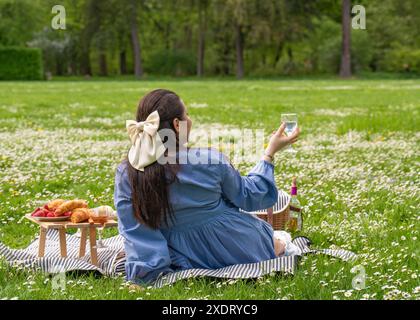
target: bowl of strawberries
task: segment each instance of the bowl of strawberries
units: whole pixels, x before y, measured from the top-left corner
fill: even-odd
[[[43,206],[36,209],[29,215],[34,219],[38,221],[50,221],[52,222],[69,220],[71,216],[74,209],[79,208],[87,208],[87,202],[84,200],[74,199],[76,200],[70,200],[56,199],[49,202]]]

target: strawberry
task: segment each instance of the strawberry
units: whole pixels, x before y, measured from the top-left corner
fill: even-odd
[[[67,216],[71,216],[72,215],[72,211],[67,211],[69,212],[66,212],[62,215]]]
[[[33,216],[42,209],[39,207],[37,208],[32,212],[31,216]]]
[[[48,204],[46,204],[42,207],[45,208],[43,209],[50,210],[48,206]]]
[[[49,212],[46,216],[47,217],[55,217],[54,213],[53,212]]]
[[[45,211],[40,210],[32,214],[32,216],[37,217],[44,217],[47,215],[43,212]]]

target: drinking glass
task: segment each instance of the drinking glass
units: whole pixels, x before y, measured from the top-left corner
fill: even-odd
[[[104,245],[104,244],[102,240],[102,235],[104,228],[105,227],[98,227],[97,230],[98,239],[97,244],[97,248],[105,248],[108,246]],[[98,208],[94,208],[91,210],[95,211],[96,215],[98,212]]]
[[[102,240],[102,233],[104,229],[103,227],[98,227],[97,229],[98,233],[97,231],[98,237],[97,248],[105,248],[108,246],[104,245],[104,244]]]
[[[290,136],[296,128],[298,124],[298,121],[297,114],[291,113],[289,114],[281,114],[281,121],[285,123],[285,131],[284,131],[287,136]],[[286,150],[286,151],[291,152],[296,152],[296,151],[290,144],[289,146]]]

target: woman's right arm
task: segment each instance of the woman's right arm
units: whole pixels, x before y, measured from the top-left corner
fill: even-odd
[[[126,280],[139,284],[147,284],[157,279],[161,273],[166,273],[174,271],[170,268],[171,262],[167,242],[159,230],[154,230],[146,226],[139,223],[134,217],[131,197],[131,188],[127,176],[127,170],[120,165],[117,169],[115,178],[114,201],[115,206],[118,216],[118,226],[120,234],[124,237],[126,260],[125,268],[126,270]]]
[[[221,180],[222,193],[233,205],[246,211],[254,211],[269,208],[277,201],[278,193],[274,178],[274,165],[262,159],[248,174],[247,176],[241,176],[239,172],[231,165],[229,163],[221,164],[222,175]]]
[[[284,136],[284,130],[285,126],[283,123],[278,130],[274,132],[270,139],[268,146],[260,162],[251,170],[247,176],[241,176],[239,172],[230,165],[225,157],[222,166],[222,174],[221,183],[223,195],[232,203],[236,206],[246,211],[254,211],[268,208],[277,202],[278,195],[278,191],[275,184],[274,173],[274,167],[272,163],[274,154],[290,144],[294,143],[297,139],[300,132],[298,127],[292,135],[288,137]]]

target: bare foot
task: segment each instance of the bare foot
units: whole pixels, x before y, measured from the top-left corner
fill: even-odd
[[[279,240],[280,239],[273,238],[274,242],[274,248],[276,256],[280,256],[280,255],[284,254],[286,245],[283,241]]]

